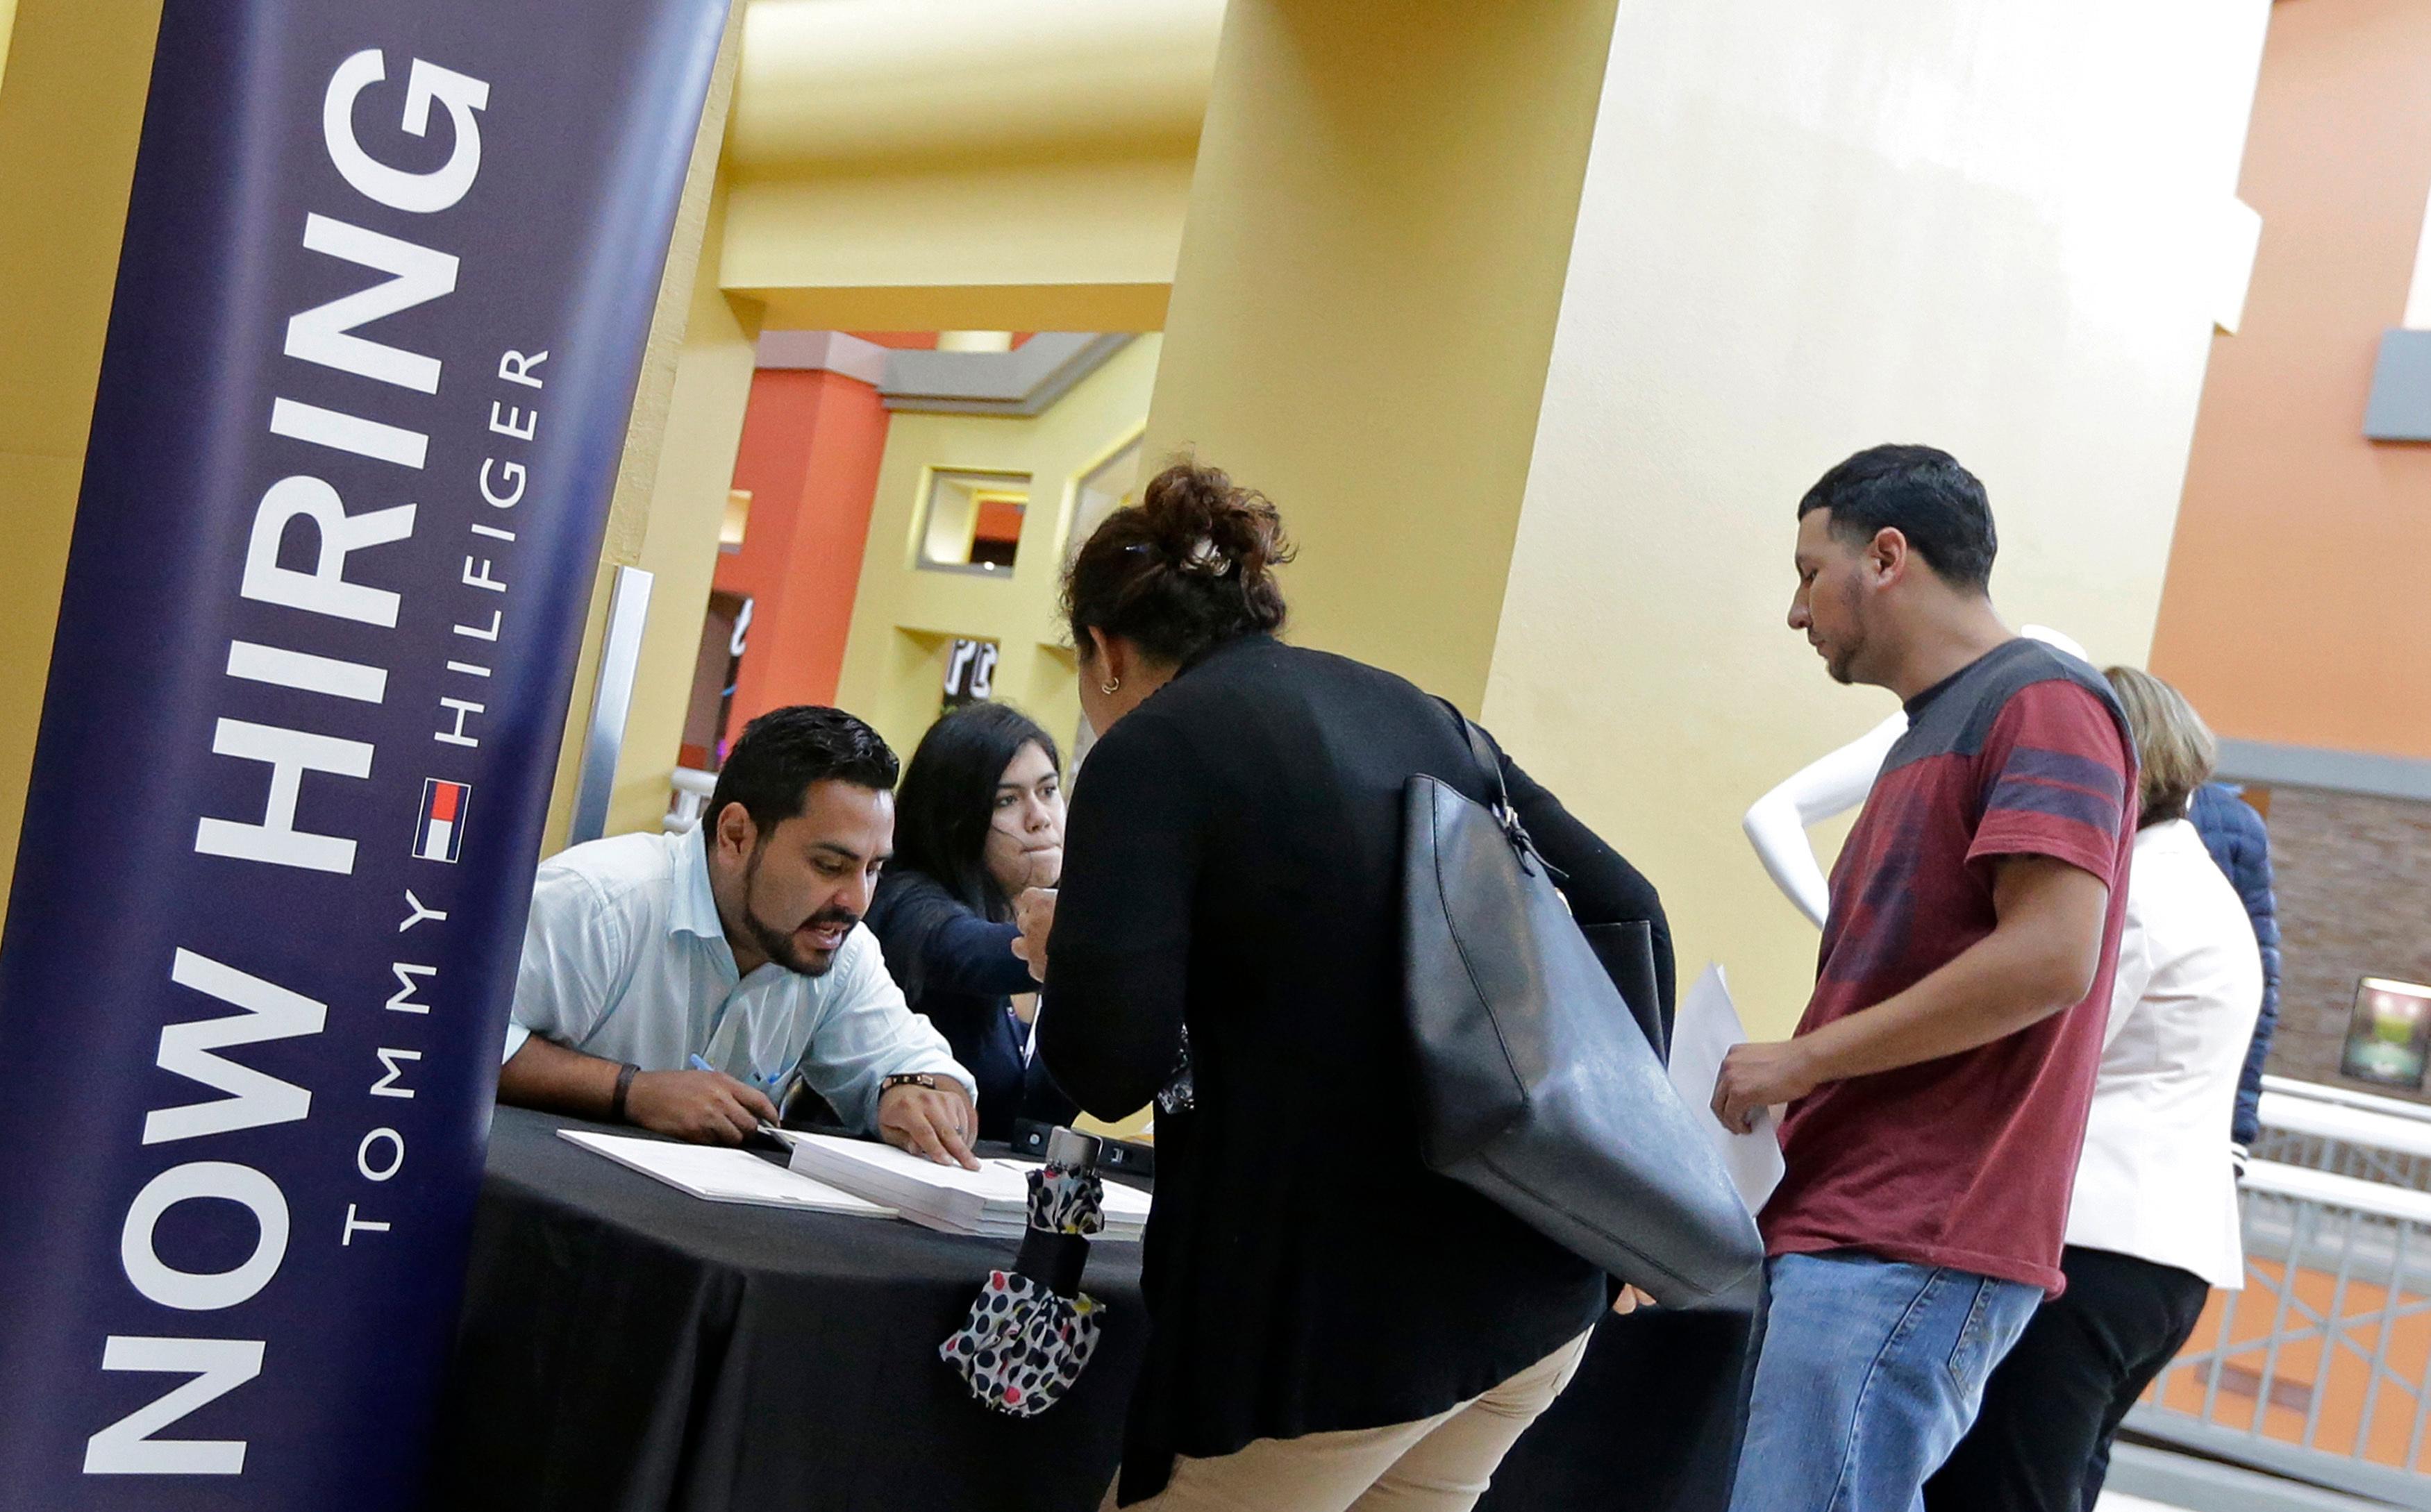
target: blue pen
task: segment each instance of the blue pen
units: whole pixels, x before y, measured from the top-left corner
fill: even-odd
[[[689,1063],[692,1069],[709,1072],[715,1072],[716,1068],[707,1061],[700,1054],[695,1053],[689,1056]],[[763,1088],[769,1084],[760,1076],[755,1070],[750,1078],[750,1084],[756,1088]]]
[[[696,1070],[714,1072],[715,1069],[698,1052],[689,1055],[689,1065]],[[780,1130],[765,1120],[758,1120],[756,1132],[775,1138],[783,1143]]]

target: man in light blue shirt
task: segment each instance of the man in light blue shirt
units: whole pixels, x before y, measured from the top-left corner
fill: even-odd
[[[753,720],[727,760],[699,826],[679,836],[628,835],[578,845],[543,863],[535,887],[498,1087],[502,1103],[627,1122],[696,1141],[736,1144],[776,1113],[796,1077],[817,1091],[850,1123],[941,1162],[973,1165],[975,1083],[928,1020],[909,1010],[862,918],[893,842],[896,756],[868,724],[837,709],[796,706]]]

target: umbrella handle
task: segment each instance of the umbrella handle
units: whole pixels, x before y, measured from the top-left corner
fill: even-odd
[[[1066,1300],[1077,1297],[1089,1254],[1089,1241],[1084,1236],[1031,1229],[1026,1234],[1011,1271],[1028,1277]]]
[[[1052,1130],[1048,1140],[1045,1155],[1047,1164],[1076,1171],[1084,1171],[1095,1169],[1102,1148],[1102,1141],[1095,1137],[1080,1133],[1068,1127],[1059,1125]]]

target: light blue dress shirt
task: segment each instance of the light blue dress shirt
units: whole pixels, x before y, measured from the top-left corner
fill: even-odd
[[[976,1098],[976,1086],[930,1021],[909,1009],[866,926],[852,928],[826,974],[806,977],[771,961],[740,977],[710,889],[703,839],[697,827],[679,835],[627,835],[577,845],[545,861],[536,881],[503,1057],[511,1059],[532,1033],[580,1052],[655,1072],[685,1069],[696,1054],[716,1069],[781,1099],[796,1075],[826,1098],[845,1121],[865,1131],[874,1129],[880,1081],[887,1075],[925,1072],[953,1076]]]

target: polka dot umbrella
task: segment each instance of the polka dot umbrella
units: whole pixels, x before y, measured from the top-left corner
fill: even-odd
[[[962,1375],[975,1398],[992,1408],[1017,1417],[1033,1417],[1057,1404],[1078,1379],[1098,1342],[1100,1304],[1078,1288],[1088,1254],[1088,1237],[1102,1230],[1102,1179],[1096,1170],[1099,1140],[1059,1126],[1049,1138],[1046,1163],[1029,1174],[1028,1230],[1011,1271],[993,1271],[963,1328],[940,1345],[940,1356]]]

